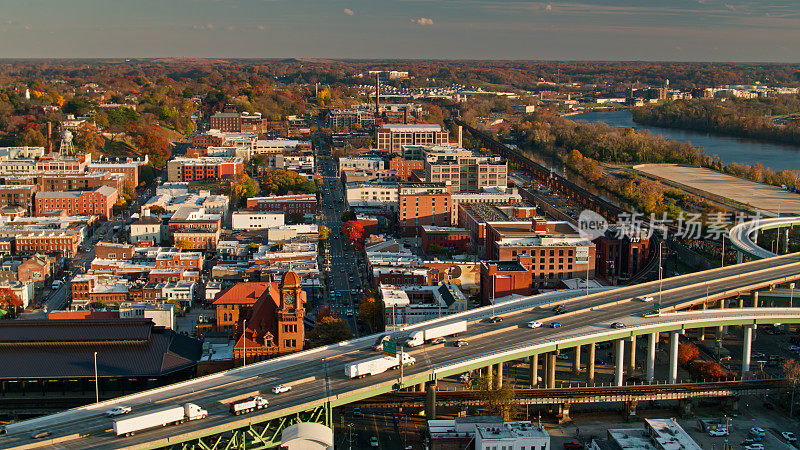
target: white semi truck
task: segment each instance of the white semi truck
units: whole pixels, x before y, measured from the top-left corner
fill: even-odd
[[[399,367],[400,356],[377,356],[371,358],[353,363],[345,366],[345,375],[350,378],[361,378],[366,376],[379,374],[391,369]],[[402,357],[403,365],[412,365],[416,362],[415,358],[406,353],[402,353]]]
[[[410,333],[405,345],[409,347],[413,347],[421,345],[428,341],[438,338],[452,335],[467,331],[467,321],[459,321],[455,322],[428,328],[422,330],[414,331]]]
[[[117,436],[129,436],[134,434],[135,432],[170,424],[179,424],[189,420],[198,420],[207,417],[208,413],[207,411],[192,403],[187,403],[182,406],[174,406],[134,415],[118,418],[113,421],[113,430]]]

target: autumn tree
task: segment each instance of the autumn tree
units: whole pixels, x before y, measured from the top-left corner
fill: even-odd
[[[705,381],[716,381],[728,379],[734,376],[733,373],[727,370],[718,363],[714,361],[694,361],[689,364],[689,371],[695,379]]]
[[[782,369],[787,386],[787,394],[790,407],[790,417],[793,417],[795,389],[800,381],[800,362],[792,358],[783,362]]]
[[[316,182],[307,179],[295,171],[280,169],[274,169],[266,174],[262,179],[262,187],[268,194],[284,195],[289,192],[312,193],[316,192]]]
[[[157,168],[163,168],[171,154],[168,137],[162,128],[155,124],[139,125],[132,124],[128,126],[127,133],[131,136],[134,146],[139,154],[146,155],[150,158],[152,165]]]
[[[359,300],[359,318],[369,325],[369,326],[372,331],[376,331],[380,329],[384,321],[383,314],[383,303],[374,292],[368,292]]]
[[[104,147],[105,141],[96,126],[89,122],[85,122],[80,125],[76,131],[75,140],[75,146],[85,152],[92,154],[93,158],[97,159],[101,154],[100,150]]]
[[[323,225],[320,225],[318,229],[318,235],[320,240],[327,240],[330,234],[331,230],[327,227]]]
[[[341,232],[342,234],[349,243],[355,247],[360,248],[364,245],[364,230],[363,225],[359,222],[355,220],[351,220],[346,222],[342,225]]]
[[[494,379],[496,375],[493,368],[491,374],[486,374],[478,378],[474,384],[477,391],[482,407],[487,415],[501,416],[504,421],[510,421],[516,416],[518,407],[514,401],[515,397],[515,390],[508,384],[504,383],[498,388]]]
[[[39,129],[37,125],[33,124],[30,124],[21,135],[19,138],[18,145],[23,146],[42,147],[46,145],[46,139]]]
[[[246,174],[241,174],[232,184],[232,193],[235,198],[242,200],[255,196],[258,192],[258,184],[256,181]]]
[[[187,240],[177,240],[179,241],[175,242],[175,247],[176,247],[182,250],[188,250],[193,248],[193,245],[191,241]]]
[[[331,344],[352,338],[352,334],[346,324],[342,319],[333,317],[329,315],[318,319],[316,324],[309,334],[309,348],[317,347]]]
[[[678,363],[685,366],[695,360],[699,357],[699,349],[692,344],[688,343],[681,343],[678,348]]]
[[[19,309],[23,306],[21,300],[17,294],[11,290],[6,288],[0,288],[0,317],[9,318],[15,317]]]

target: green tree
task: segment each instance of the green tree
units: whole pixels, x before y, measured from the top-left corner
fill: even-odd
[[[497,375],[492,368],[492,373],[479,377],[474,385],[478,393],[482,407],[487,415],[491,415],[500,416],[505,421],[513,420],[517,413],[518,406],[514,403],[515,395],[515,390],[508,384],[503,383],[501,387],[497,388],[495,378]]]
[[[339,318],[335,318],[331,316],[324,316],[319,320],[314,328],[309,332],[309,347],[312,348],[331,344],[347,340],[352,338],[352,334],[343,320]]]
[[[72,114],[76,116],[80,116],[87,113],[94,107],[94,103],[84,98],[80,97],[75,97],[66,102],[62,109],[65,114]]]
[[[46,145],[46,139],[39,129],[37,125],[31,124],[22,134],[19,139],[19,145],[23,146],[42,147]]]

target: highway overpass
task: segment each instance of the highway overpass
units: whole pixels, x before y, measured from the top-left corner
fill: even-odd
[[[757,245],[757,236],[761,231],[771,229],[779,229],[779,241],[775,247],[781,246],[783,242],[788,248],[788,229],[796,225],[800,225],[800,217],[794,216],[792,217],[783,217],[754,220],[738,224],[731,229],[729,235],[732,244],[735,249],[748,255],[753,258],[760,259],[774,257],[778,252],[778,248],[774,248],[775,252],[768,250]],[[780,235],[780,228],[784,228],[784,235]]]
[[[800,279],[800,254],[793,254],[621,288],[592,293],[569,291],[529,297],[497,306],[495,313],[506,316],[502,323],[490,323],[480,320],[492,315],[492,307],[485,307],[401,330],[396,335],[402,339],[410,330],[427,326],[431,323],[465,319],[471,322],[468,331],[459,336],[469,341],[468,347],[436,346],[425,345],[411,350],[418,363],[406,369],[401,385],[397,370],[362,379],[348,380],[343,373],[344,365],[376,354],[370,347],[378,336],[372,336],[271,360],[130,396],[9,425],[7,436],[0,436],[0,448],[56,447],[61,448],[150,448],[199,445],[210,447],[246,442],[249,449],[273,445],[281,427],[298,420],[312,420],[330,423],[331,408],[389,392],[399,387],[430,385],[440,378],[479,368],[495,366],[502,362],[543,355],[547,361],[555,361],[555,352],[601,341],[614,341],[619,347],[634,336],[646,335],[652,346],[654,333],[669,332],[672,351],[676,354],[678,332],[691,328],[741,325],[746,337],[755,325],[773,323],[800,323],[800,310],[771,308],[719,309],[673,313],[668,312],[696,305],[730,306],[730,302],[721,300]],[[203,420],[142,432],[131,438],[117,438],[110,432],[111,422],[101,413],[115,404],[131,405],[139,412],[184,402],[193,402],[209,410],[209,417]],[[227,403],[257,392],[266,393],[276,384],[292,384],[293,391],[278,395],[266,394],[271,404],[267,410],[243,416],[229,415]],[[654,304],[633,300],[644,295],[652,295],[666,313],[645,319],[641,314],[652,309]],[[530,329],[524,325],[531,320],[562,322],[563,327]],[[52,433],[46,440],[31,440],[29,433],[45,429]],[[566,304],[568,313],[553,317],[553,304]],[[554,364],[547,363],[546,385],[554,378]],[[618,359],[616,380],[621,380],[623,361]],[[625,329],[610,328],[612,322],[625,322]],[[666,381],[674,381],[675,365]],[[743,297],[738,305],[745,306]]]

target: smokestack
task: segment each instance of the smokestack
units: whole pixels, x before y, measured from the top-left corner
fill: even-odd
[[[403,124],[407,124],[408,114],[408,107],[404,107],[403,114]]]
[[[48,121],[47,126],[47,153],[51,153],[52,151],[52,122]]]
[[[379,83],[380,72],[376,73],[376,100],[375,98],[376,106],[375,116],[376,120],[376,124],[377,126],[377,121],[380,117],[380,99],[379,101],[380,91]]]
[[[458,127],[458,144],[459,148],[463,148],[463,128],[460,124]]]

